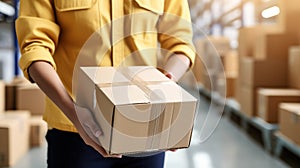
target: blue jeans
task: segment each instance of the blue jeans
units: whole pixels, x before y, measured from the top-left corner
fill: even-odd
[[[155,155],[143,157],[131,157],[123,156],[121,159],[117,158],[105,158],[90,146],[86,145],[79,135],[80,134],[70,132],[62,131],[56,129],[48,130],[46,137],[48,144],[48,156],[47,160],[48,168],[163,168],[164,163],[164,159],[165,153],[163,152]]]

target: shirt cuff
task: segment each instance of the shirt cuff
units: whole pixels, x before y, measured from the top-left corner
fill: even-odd
[[[49,49],[41,48],[36,48],[38,49],[34,49],[23,54],[22,55],[19,61],[19,65],[22,71],[23,71],[24,77],[33,82],[30,77],[29,72],[28,74],[28,69],[33,62],[38,61],[44,61],[50,63],[56,71],[56,65],[54,60],[52,56],[48,50]]]

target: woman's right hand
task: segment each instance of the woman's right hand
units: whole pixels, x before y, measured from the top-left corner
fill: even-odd
[[[78,106],[79,105],[74,104],[76,114],[78,121],[78,122],[75,121],[73,122],[78,132],[86,144],[92,147],[96,150],[104,157],[111,157],[120,158],[123,156],[121,155],[109,155],[101,145],[98,138],[102,135],[102,132],[100,126],[96,123],[91,111],[86,108]]]
[[[78,132],[86,144],[93,147],[96,150],[104,157],[116,157],[120,159],[121,155],[108,155],[107,153],[101,145],[97,137],[101,136],[101,129],[96,123],[91,113],[88,109],[80,107],[74,104],[72,98],[70,97],[63,84],[56,72],[52,66],[52,65],[47,62],[43,61],[34,61],[28,69],[29,74],[31,79],[38,84],[38,85],[49,98],[59,107],[75,126]]]

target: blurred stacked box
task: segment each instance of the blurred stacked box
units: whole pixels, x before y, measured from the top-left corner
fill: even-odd
[[[16,110],[17,108],[17,92],[18,88],[25,85],[29,84],[31,83],[24,78],[22,77],[16,77],[10,82],[5,84],[5,110]]]
[[[42,119],[42,115],[44,111],[45,95],[39,88],[36,84],[32,84],[23,77],[17,77],[8,83],[0,82],[0,151],[0,167],[7,166],[13,166],[31,147],[42,146],[45,142],[45,137],[47,129],[47,125]]]
[[[204,38],[199,39],[195,42],[196,46],[197,53],[199,57],[196,59],[196,63],[194,67],[194,74],[198,74],[197,75],[198,82],[202,83],[205,89],[209,91],[214,91],[218,92],[223,96],[230,97],[234,95],[234,89],[235,82],[234,82],[237,76],[238,70],[238,58],[237,51],[231,49],[230,45],[230,41],[228,38],[220,36],[209,36]]]
[[[292,89],[259,89],[258,92],[258,116],[266,121],[266,122],[271,123],[278,123],[278,117],[279,119],[278,107],[280,103],[287,102],[299,102],[300,104],[300,90]]]
[[[289,87],[288,76],[288,59],[289,47],[299,43],[299,38],[293,31],[289,31],[289,27],[280,25],[272,26],[263,26],[261,25],[253,27],[240,29],[239,33],[239,67],[240,67],[236,90],[237,93],[236,98],[241,106],[241,111],[250,117],[256,116],[258,113],[257,108],[257,88],[285,88]],[[242,93],[251,93],[251,99],[245,97]]]
[[[42,115],[44,111],[45,101],[45,95],[40,89],[37,85],[33,84],[28,84],[26,85],[25,85],[18,87],[17,91],[16,100],[16,108],[19,110],[28,110],[30,111],[32,115]]]
[[[30,131],[30,135],[29,139],[30,143],[30,147],[34,147],[41,146],[45,143],[45,137],[47,130],[47,126],[46,122],[42,120],[42,116],[33,116],[29,119]]]
[[[300,128],[300,103],[281,103],[279,106],[280,111],[279,112],[279,122],[280,132],[285,136],[295,143],[299,145],[300,145],[300,136],[299,132]]]
[[[28,151],[29,147],[29,123],[30,113],[27,111],[8,111],[0,115],[0,157],[1,155],[0,163],[0,167],[3,167],[12,166]]]

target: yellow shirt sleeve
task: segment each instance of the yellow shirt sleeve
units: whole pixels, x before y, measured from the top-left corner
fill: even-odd
[[[161,19],[158,28],[159,35],[158,37],[162,48],[169,52],[165,57],[169,57],[171,54],[178,53],[186,55],[190,59],[192,67],[194,62],[196,54],[195,55],[195,50],[192,39],[193,39],[193,33],[190,12],[187,0],[165,0],[164,9],[164,14]]]
[[[21,53],[22,55],[19,61],[19,65],[27,79],[30,79],[29,75],[27,71],[32,62],[39,60],[49,62],[56,70],[56,65],[52,56],[55,51],[55,46],[57,45],[59,36],[60,28],[55,22],[55,18],[51,2],[48,0],[36,0],[24,1],[20,0],[20,13],[18,18],[16,21],[16,31],[20,48]]]

